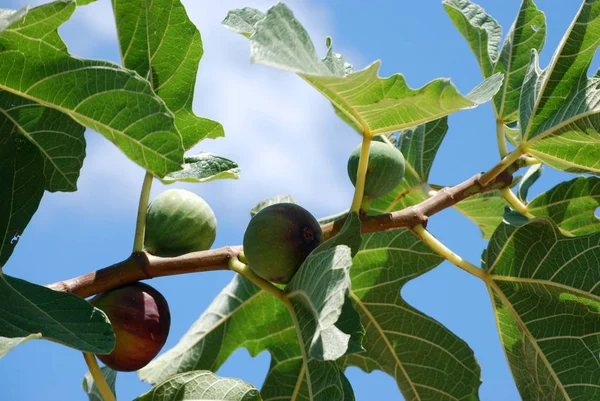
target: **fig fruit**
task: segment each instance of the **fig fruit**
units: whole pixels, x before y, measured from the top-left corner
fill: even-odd
[[[391,191],[400,184],[404,176],[405,168],[405,160],[402,152],[395,147],[385,143],[375,141],[371,143],[364,191],[364,196],[372,198],[377,198],[386,194]],[[356,180],[360,156],[361,144],[354,149],[349,158],[347,167],[349,177],[353,185],[356,185]]]
[[[190,252],[207,250],[211,247],[215,239],[217,222],[214,213],[208,204],[199,196],[189,191],[180,189],[172,189],[159,194],[151,203],[148,209],[144,242],[147,252],[159,256],[176,256],[185,254]]]
[[[245,232],[243,242],[244,252],[250,268],[259,276],[269,281],[282,284],[287,284],[308,256],[323,240],[323,234],[319,223],[307,210],[293,203],[279,203],[267,207],[258,212],[251,220]]]
[[[100,293],[89,301],[93,306],[104,311],[111,323],[115,334],[116,346],[110,354],[97,356],[106,366],[118,371],[135,371],[145,366],[155,357],[165,344],[170,328],[170,312],[167,302],[160,292],[148,285],[138,282]]]

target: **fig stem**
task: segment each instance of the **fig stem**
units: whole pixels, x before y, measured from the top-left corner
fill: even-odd
[[[97,362],[96,358],[94,354],[84,352],[83,355],[91,375],[93,376],[94,382],[100,393],[104,401],[116,401],[116,398],[106,380]]]
[[[497,119],[496,122],[496,134],[498,147],[500,154],[501,158],[503,158],[509,153],[506,142],[504,130],[504,123],[501,119]]]
[[[359,212],[361,205],[364,192],[369,155],[370,146],[372,139],[369,135],[363,135],[363,139],[360,152],[360,156],[358,168],[354,195],[351,207],[351,212]]]
[[[428,246],[435,252],[446,260],[470,274],[486,282],[488,281],[488,273],[482,269],[481,269],[464,259],[452,251],[428,231],[423,227],[425,226],[419,224],[412,229],[415,234]]]
[[[260,277],[253,272],[248,265],[243,263],[236,257],[229,259],[229,268],[239,274],[240,274],[249,280],[257,286],[263,290],[269,293],[275,297],[281,300],[285,301],[286,299],[284,292],[278,288],[268,281]]]
[[[143,250],[147,211],[148,207],[150,194],[154,177],[150,172],[146,172],[142,186],[139,202],[137,216],[136,228],[134,240],[133,251],[135,253]]]
[[[509,203],[511,207],[523,215],[531,219],[536,217],[530,213],[529,213],[527,205],[526,205],[513,193],[511,189],[507,187],[500,190],[501,195],[503,196],[505,200]]]

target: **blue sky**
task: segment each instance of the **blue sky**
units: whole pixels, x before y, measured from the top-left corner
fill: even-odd
[[[205,55],[201,63],[194,105],[197,114],[215,119],[224,124],[227,137],[203,143],[198,147],[237,160],[242,167],[242,179],[195,185],[173,185],[195,191],[213,207],[220,226],[215,247],[241,243],[251,207],[261,200],[279,194],[290,194],[319,218],[349,207],[353,188],[346,175],[346,158],[361,138],[335,116],[328,102],[293,74],[249,63],[249,46],[247,40],[219,26],[228,9],[250,6],[264,10],[274,3],[254,0],[184,0],[191,18],[202,31]],[[43,284],[72,277],[118,262],[129,255],[133,240],[137,202],[144,173],[99,134],[87,132],[87,156],[76,193],[47,194],[5,269],[5,273]],[[448,18],[439,0],[408,1],[404,0],[300,0],[286,2],[309,31],[321,54],[325,36],[333,36],[335,48],[359,69],[377,59],[383,59],[381,76],[402,72],[413,88],[439,77],[450,77],[464,94],[481,81],[480,71],[468,47]],[[437,319],[472,346],[482,369],[481,400],[486,401],[520,400],[498,338],[490,301],[483,283],[445,262],[433,271],[409,283],[403,290],[403,297],[415,307]],[[0,363],[0,372],[3,400],[86,400],[79,383],[87,369],[80,353],[47,341],[31,341],[8,354]],[[453,185],[497,163],[492,107],[488,104],[450,116],[450,129],[431,171],[432,183]],[[150,284],[162,292],[171,306],[172,328],[165,350],[176,342],[232,277],[232,272],[215,272],[151,280]],[[102,0],[80,9],[61,31],[71,51],[78,56],[120,61],[109,0]],[[458,254],[478,265],[485,244],[477,227],[451,209],[432,217],[428,228]],[[538,7],[547,13],[548,37],[541,59],[545,66],[580,5],[580,1],[537,0]],[[359,401],[403,399],[391,377],[379,372],[368,374],[354,368],[346,370]],[[218,373],[223,376],[237,376],[260,387],[270,361],[267,352],[251,359],[246,350],[238,350]],[[506,33],[520,6],[520,0],[482,0],[478,3],[499,20]],[[118,374],[117,390],[120,400],[132,399],[150,387],[140,382],[134,373]],[[545,169],[547,173],[532,190],[532,195],[546,190],[570,176]],[[2,7],[18,8],[28,3],[23,0],[2,0]],[[153,196],[167,188],[157,183],[153,189]]]

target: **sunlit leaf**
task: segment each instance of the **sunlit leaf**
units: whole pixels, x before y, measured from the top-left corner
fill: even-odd
[[[162,182],[168,184],[176,182],[189,182],[194,183],[207,182],[219,179],[238,179],[240,171],[239,166],[234,162],[226,158],[222,157],[206,152],[203,152],[195,155],[185,156],[183,168],[184,169],[167,174],[162,180]]]
[[[600,397],[600,365],[598,361],[600,346],[600,271],[597,264],[600,259],[600,233],[571,238],[564,236],[550,219],[539,218],[519,227],[508,225],[501,225],[491,238],[488,248],[482,259],[489,276],[486,282],[493,300],[501,338],[516,384],[524,400],[593,400]]]

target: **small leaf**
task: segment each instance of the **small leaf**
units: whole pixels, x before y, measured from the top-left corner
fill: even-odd
[[[182,3],[178,0],[130,0],[113,2],[119,42],[124,66],[134,70],[150,81],[155,92],[164,101],[175,117],[175,125],[183,140],[183,146],[187,151],[204,138],[216,138],[224,135],[223,127],[217,122],[196,116],[192,109],[198,65],[203,54],[203,48],[200,32],[190,20]]]
[[[515,210],[513,210],[506,206],[505,211],[503,218],[503,222],[511,225],[517,227],[521,226],[529,222],[530,220],[528,217]]]
[[[251,209],[250,214],[252,218],[261,210],[269,206],[280,203],[288,203],[299,204],[291,195],[279,195],[272,198],[270,198],[260,202],[255,206]]]
[[[46,178],[45,189],[52,192],[57,191],[75,191],[77,187],[77,182],[85,155],[85,141],[84,134],[85,128],[73,120],[66,114],[4,91],[0,90],[0,129],[8,133],[21,134],[37,147],[44,160],[44,174]]]
[[[528,207],[528,211],[532,214],[539,217],[548,217],[553,220],[561,230],[563,234],[567,234],[575,236],[589,234],[600,231],[600,219],[594,214],[599,206],[600,208],[600,179],[595,177],[580,177],[570,181],[561,183],[550,190],[538,196],[529,203]]]
[[[25,229],[38,207],[43,195],[45,179],[43,174],[44,166],[44,161],[37,148],[20,135],[7,131],[9,134],[0,134],[0,264],[0,268],[7,262]],[[1,122],[6,121],[0,118],[0,129],[3,128]]]
[[[162,100],[155,95],[150,84],[132,71],[128,71],[108,62],[81,59],[68,54],[66,46],[58,34],[58,28],[69,19],[76,7],[74,1],[57,1],[30,9],[27,17],[12,25],[0,34],[0,89],[67,114],[77,122],[102,134],[124,152],[129,158],[160,178],[172,171],[179,170],[183,161],[183,147],[181,138],[174,126],[173,116]]]
[[[184,157],[184,169],[167,174],[162,180],[163,183],[168,184],[176,182],[187,182],[196,183],[207,182],[220,179],[238,179],[240,171],[239,166],[234,162],[228,159],[206,152],[202,152],[198,154]]]
[[[597,262],[600,258],[600,232],[573,238],[564,236],[550,219],[538,218],[520,226],[501,225],[492,237],[482,259],[489,276],[486,281],[495,308],[499,331],[506,355],[522,399],[527,400],[593,400],[600,398],[600,365],[597,360],[600,349],[600,273]]]
[[[212,400],[219,401],[262,401],[259,391],[253,386],[238,379],[222,378],[215,375],[211,372],[205,371],[194,371],[186,373],[175,375],[166,380],[141,396],[135,399],[135,401],[193,401],[201,400],[206,401]]]
[[[404,77],[400,73],[387,78],[378,77],[380,62],[376,61],[361,71],[353,72],[352,67],[338,54],[332,52],[330,39],[327,40],[328,52],[324,60],[319,59],[312,42],[306,31],[284,4],[280,3],[269,9],[262,19],[258,20],[258,10],[251,13],[247,9],[231,11],[224,22],[225,26],[248,36],[251,42],[251,61],[294,72],[304,79],[331,101],[337,114],[352,127],[365,135],[372,136],[394,132],[435,120],[458,111],[474,107],[491,99],[501,86],[503,79],[501,75],[493,75],[464,97],[448,79],[437,79],[416,90],[409,88]],[[245,32],[248,28],[253,23],[252,32]]]
[[[313,252],[302,265],[291,281],[286,287],[285,291],[296,312],[297,318],[305,334],[304,326],[310,325],[314,327],[314,333],[306,333],[311,339],[305,339],[310,356],[320,360],[336,360],[347,352],[350,336],[339,329],[335,325],[341,314],[345,299],[350,287],[350,281],[349,270],[352,265],[352,260],[350,248],[342,244],[319,252]]]
[[[471,49],[476,56],[484,77],[488,77],[492,75],[495,64],[498,58],[498,50],[502,34],[501,27],[495,19],[485,12],[483,8],[469,0],[444,0],[443,3],[446,11],[459,31],[467,41]]]
[[[34,333],[36,334],[31,334],[25,337],[16,337],[14,338],[0,337],[0,359],[5,356],[8,352],[17,346],[26,342],[32,339],[38,339],[42,337],[41,333]]]
[[[58,342],[81,351],[100,354],[107,354],[114,348],[115,338],[109,321],[103,312],[95,308],[87,301],[73,294],[60,292],[0,273],[0,337],[20,338],[39,333],[46,339]]]
[[[527,195],[530,188],[541,176],[543,172],[543,164],[537,164],[530,167],[525,174],[522,179],[519,185],[519,188],[517,192],[518,198],[522,201],[526,203],[527,201]]]
[[[91,374],[87,372],[82,382],[82,386],[83,390],[88,394],[89,401],[104,401],[104,399],[100,393]],[[113,394],[116,394],[115,389],[117,374],[117,372],[108,367],[102,367],[101,370],[103,375]]]

